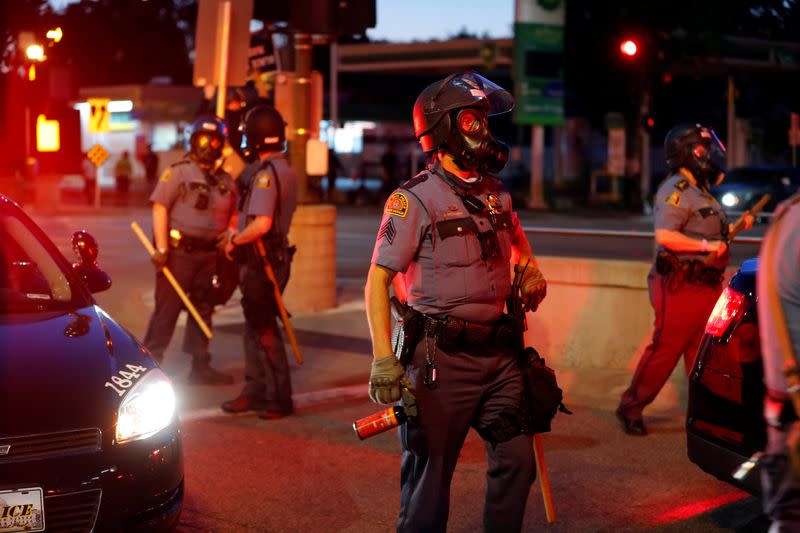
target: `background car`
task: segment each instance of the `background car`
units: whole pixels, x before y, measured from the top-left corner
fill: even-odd
[[[742,212],[753,206],[763,195],[769,193],[772,197],[765,207],[763,212],[772,212],[779,203],[796,193],[800,188],[800,168],[786,167],[755,166],[734,168],[727,173],[723,183],[713,188],[712,193],[727,212]]]
[[[183,500],[183,467],[180,429],[175,410],[175,396],[170,382],[140,343],[96,304],[91,293],[109,288],[111,278],[97,266],[97,244],[87,232],[75,232],[72,243],[79,261],[72,266],[36,224],[18,206],[0,194],[0,428],[0,530],[4,532],[23,531],[157,531],[172,528],[178,521]]]
[[[757,465],[743,481],[733,478],[734,472],[757,451],[763,450],[766,442],[766,427],[763,417],[763,401],[765,392],[758,326],[756,286],[757,259],[746,260],[725,288],[707,322],[704,335],[689,380],[689,398],[686,423],[688,456],[691,461],[710,474],[755,494],[761,492]]]

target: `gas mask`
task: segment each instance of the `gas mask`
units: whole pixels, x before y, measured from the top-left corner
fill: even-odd
[[[691,153],[690,157],[687,157],[687,167],[699,183],[707,188],[713,186],[718,185],[723,181],[724,177],[725,148],[712,130],[703,129],[700,133],[701,135],[701,140],[690,147]]]
[[[467,107],[451,111],[450,133],[445,143],[456,164],[463,170],[476,171],[482,174],[496,174],[504,168],[508,160],[509,150],[507,145],[493,137],[488,128],[488,117],[487,110],[481,107]]]
[[[199,165],[205,168],[211,168],[222,155],[224,141],[217,134],[198,132],[191,137],[191,152]]]

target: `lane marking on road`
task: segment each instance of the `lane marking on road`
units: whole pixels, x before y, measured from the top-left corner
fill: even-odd
[[[295,408],[301,408],[308,407],[328,402],[334,400],[364,399],[368,397],[368,388],[366,384],[353,385],[319,390],[295,394],[292,397]],[[236,414],[232,414],[222,411],[220,407],[213,407],[190,410],[184,413],[180,413],[179,417],[182,422],[187,422],[221,417],[240,416],[251,416],[254,412],[249,412]]]

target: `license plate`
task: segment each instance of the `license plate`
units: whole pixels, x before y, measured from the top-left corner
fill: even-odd
[[[42,490],[39,486],[15,490],[0,490],[0,533],[27,532],[44,531],[45,527]]]

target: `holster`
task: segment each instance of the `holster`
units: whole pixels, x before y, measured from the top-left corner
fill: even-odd
[[[395,297],[391,297],[390,303],[392,315],[395,320],[391,340],[394,354],[403,366],[406,366],[411,360],[417,345],[422,339],[424,335],[425,315],[416,311],[412,308]]]

